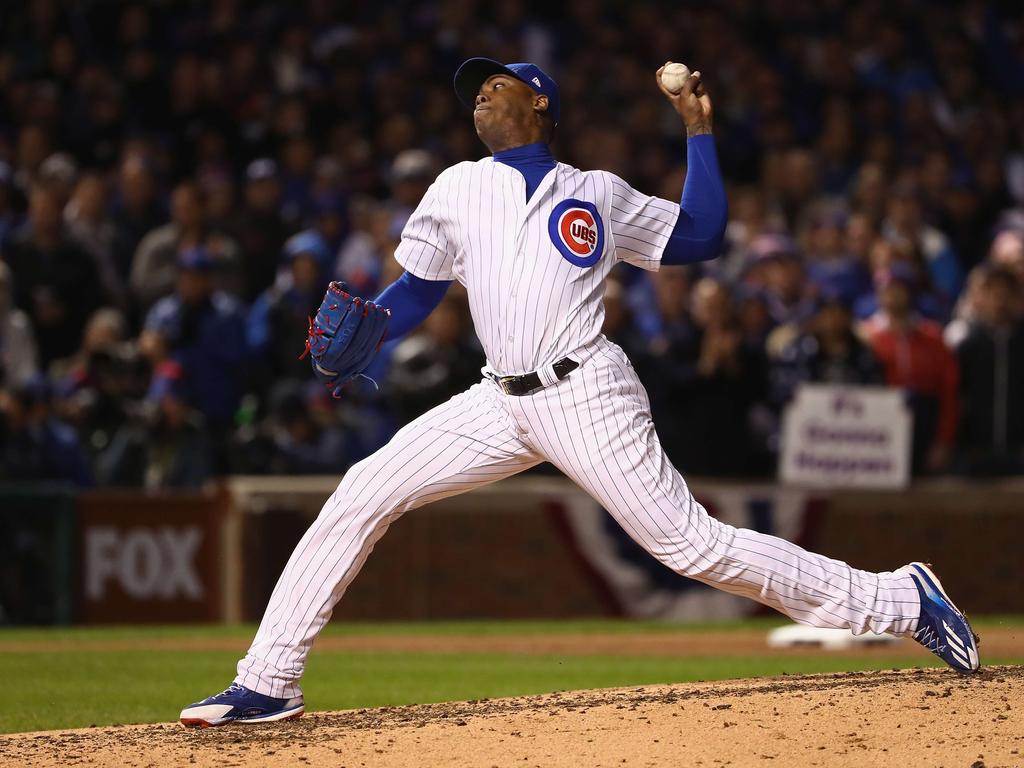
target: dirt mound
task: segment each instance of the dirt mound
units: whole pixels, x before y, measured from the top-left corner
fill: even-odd
[[[1024,766],[1024,667],[991,667],[968,679],[943,669],[804,676],[668,686],[567,692],[542,696],[311,714],[289,724],[190,730],[167,724],[0,736],[0,765],[65,766],[312,766],[542,766],[830,766],[898,765],[983,767]]]

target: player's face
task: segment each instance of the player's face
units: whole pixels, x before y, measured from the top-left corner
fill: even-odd
[[[532,89],[513,77],[499,74],[491,77],[482,85],[476,99],[474,114],[474,125],[481,140],[494,152],[528,143],[524,138],[534,128],[536,121],[533,105],[536,95]]]

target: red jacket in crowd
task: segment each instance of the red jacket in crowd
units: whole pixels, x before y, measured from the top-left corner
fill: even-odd
[[[956,359],[944,343],[941,326],[934,322],[922,319],[913,319],[908,329],[895,328],[883,313],[878,313],[865,324],[866,333],[875,355],[884,368],[886,383],[917,394],[935,397],[940,405],[936,440],[942,445],[951,446],[955,438],[958,414],[957,403],[959,373]]]

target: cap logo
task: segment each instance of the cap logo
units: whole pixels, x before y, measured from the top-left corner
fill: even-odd
[[[604,229],[603,222],[595,206],[591,203],[574,199],[567,199],[557,204],[552,211],[548,223],[549,235],[554,246],[566,260],[578,267],[589,268],[598,262],[602,255],[604,243]]]
[[[531,81],[539,88],[541,87],[541,82],[539,78],[540,77],[534,76]]]

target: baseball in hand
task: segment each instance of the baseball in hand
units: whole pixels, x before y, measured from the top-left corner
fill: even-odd
[[[670,62],[664,68],[661,73],[661,82],[668,91],[674,94],[680,93],[686,80],[691,74],[690,69],[684,64],[680,63]]]

